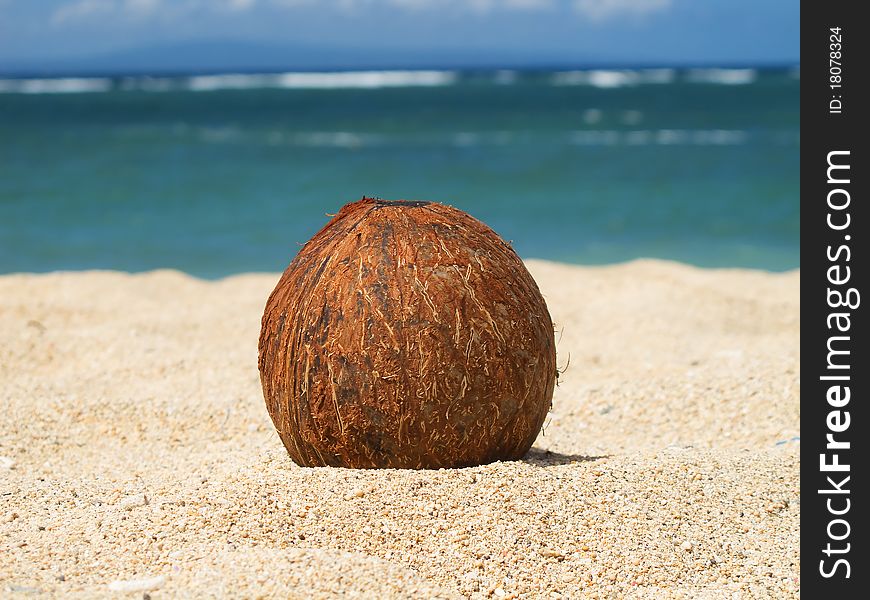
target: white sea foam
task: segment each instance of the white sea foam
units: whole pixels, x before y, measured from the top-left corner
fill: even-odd
[[[225,143],[235,141],[241,139],[244,135],[243,131],[239,128],[228,126],[222,127],[203,127],[198,130],[198,135],[199,139],[207,143]]]
[[[606,89],[645,84],[665,84],[673,82],[676,76],[676,70],[664,68],[662,69],[622,70],[582,70],[566,71],[554,73],[550,82],[555,85],[589,85],[594,87]]]
[[[509,131],[481,132],[469,132],[460,132],[450,135],[450,142],[453,146],[460,147],[472,147],[485,145],[490,146],[504,146],[514,142],[514,133]],[[441,143],[443,138],[439,136],[428,138],[428,142],[437,145]]]
[[[627,110],[622,113],[621,118],[622,122],[628,125],[636,125],[643,120],[643,113],[639,110]]]
[[[448,70],[384,70],[378,71],[294,72],[267,74],[234,73],[183,77],[125,77],[116,82],[105,77],[0,79],[0,93],[22,93],[29,94],[103,92],[111,90],[157,92],[177,90],[204,91],[271,88],[284,89],[372,89],[394,87],[434,87],[454,85],[460,78],[459,72]],[[564,71],[553,73],[549,82],[559,86],[588,86],[604,89],[610,89],[649,84],[666,84],[674,82],[679,74],[675,69],[663,68],[659,69],[601,69]],[[749,84],[756,80],[758,73],[753,69],[733,69],[710,68],[688,70],[684,76],[687,82],[732,85]],[[520,80],[520,73],[511,69],[493,72],[491,82],[508,86]],[[789,71],[792,77],[799,78],[800,71],[798,67]]]
[[[452,71],[369,71],[365,72],[307,73],[288,73],[281,76],[281,87],[334,88],[370,88],[393,87],[430,86],[444,86],[454,84],[457,78],[457,73]]]
[[[356,149],[377,144],[381,141],[376,135],[353,132],[340,131],[332,132],[321,132],[320,131],[299,133],[291,136],[289,140],[291,145],[310,147],[324,147],[335,148]]]
[[[388,87],[427,87],[452,85],[458,78],[458,73],[454,71],[421,70],[417,71],[402,71],[314,72],[290,72],[275,74],[244,74],[238,73],[184,77],[126,77],[120,80],[118,88],[123,91],[161,92],[175,90],[208,91],[235,89],[279,88],[288,89],[342,89],[353,88],[372,89]],[[33,78],[29,79],[0,79],[0,93],[64,93],[103,92],[113,89],[113,81],[107,78]],[[501,82],[507,82],[511,72],[506,72],[496,77],[502,77]]]
[[[509,85],[514,84],[517,80],[519,76],[517,71],[511,70],[500,70],[496,71],[493,77],[493,81],[497,84],[502,85]]]
[[[235,127],[200,127],[193,130],[193,134],[198,141],[213,144],[230,143],[245,139],[247,143],[264,143],[269,146],[292,146],[312,148],[333,148],[356,149],[384,144],[385,138],[381,135],[360,132],[338,131],[323,131],[289,132],[275,130],[257,133],[240,129]],[[190,132],[185,129],[180,129],[175,132],[179,135],[186,135]]]
[[[555,85],[586,85],[606,89],[647,84],[666,84],[673,83],[677,78],[678,73],[675,69],[664,68],[660,69],[624,70],[582,70],[566,71],[554,73],[550,82]],[[690,69],[685,76],[688,82],[729,85],[739,85],[753,83],[757,78],[758,74],[755,69],[740,69],[707,68],[703,69]]]
[[[514,133],[509,131],[479,132],[466,131],[407,137],[399,135],[390,135],[361,132],[333,131],[318,131],[300,132],[292,134],[272,131],[266,135],[266,143],[270,145],[284,145],[308,147],[320,147],[354,149],[412,144],[427,146],[439,146],[447,144],[460,148],[482,146],[504,146],[514,142]]]
[[[250,89],[268,87],[278,87],[276,77],[271,75],[229,74],[211,75],[195,76],[188,79],[183,83],[183,88],[192,91],[211,91],[233,89]]]
[[[37,79],[0,79],[0,93],[45,94],[99,92],[109,91],[112,87],[112,80],[107,78],[39,78]]]
[[[690,140],[689,132],[682,130],[663,129],[656,132],[655,139],[655,143],[662,145],[685,144]]]
[[[611,130],[581,130],[570,133],[570,141],[575,144],[585,146],[610,146],[619,144],[621,139],[620,132]]]
[[[626,131],[606,130],[581,130],[572,132],[569,137],[570,142],[577,145],[590,146],[603,146],[626,145],[636,146],[655,145],[695,145],[699,146],[722,145],[739,145],[745,143],[748,139],[748,132],[740,130],[690,130],[662,129],[660,130],[630,130]]]
[[[472,132],[461,132],[452,136],[453,145],[460,147],[467,147],[479,145],[481,139],[480,135]]]
[[[590,70],[588,71],[574,71],[558,72],[553,75],[552,82],[555,85],[588,85],[600,88],[614,88],[623,87],[629,85],[634,85],[638,83],[638,78],[636,73],[632,71],[600,70]]]
[[[603,113],[602,110],[595,108],[591,108],[584,111],[582,117],[584,122],[588,124],[593,125],[601,121],[603,117]]]
[[[748,136],[747,132],[739,130],[718,130],[701,130],[692,132],[692,143],[698,145],[737,145],[745,143]]]
[[[636,130],[627,132],[624,136],[625,143],[628,145],[647,145],[651,143],[653,139],[653,132],[646,130]]]
[[[359,72],[290,72],[279,74],[231,74],[198,76],[189,78],[183,87],[193,91],[211,91],[225,89],[281,88],[288,89],[339,89],[356,88],[371,89],[388,87],[437,86],[453,85],[458,75],[452,71],[361,71]]]
[[[588,73],[588,83],[594,87],[603,88],[612,88],[623,87],[629,85],[636,85],[639,81],[636,73],[632,71],[595,70]]]
[[[708,69],[691,69],[687,74],[688,81],[696,83],[721,84],[724,85],[743,85],[753,83],[757,77],[757,71],[754,69],[734,69],[710,68]]]

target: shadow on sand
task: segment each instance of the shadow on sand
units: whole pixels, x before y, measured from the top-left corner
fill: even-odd
[[[521,461],[535,466],[544,467],[563,465],[578,462],[590,462],[609,457],[609,455],[595,456],[568,454],[564,454],[547,450],[543,450],[536,448],[532,448]]]

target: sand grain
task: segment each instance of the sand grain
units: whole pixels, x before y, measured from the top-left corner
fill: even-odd
[[[559,365],[571,364],[562,377],[545,430],[526,460],[465,469],[420,472],[305,469],[292,465],[268,420],[257,375],[256,345],[263,305],[277,275],[244,275],[208,283],[168,270],[136,275],[102,272],[2,276],[0,284],[0,596],[36,593],[81,598],[118,597],[111,585],[149,586],[151,597],[423,597],[609,597],[664,598],[797,597],[799,570],[799,274],[699,270],[665,262],[643,261],[606,268],[583,268],[529,261],[560,332]]]

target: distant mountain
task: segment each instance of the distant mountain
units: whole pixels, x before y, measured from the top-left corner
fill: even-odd
[[[557,56],[507,51],[464,49],[428,51],[381,47],[320,47],[304,45],[272,45],[241,41],[213,40],[134,48],[76,59],[0,62],[0,72],[11,74],[41,75],[135,73],[173,73],[249,71],[316,70],[461,67],[465,68],[518,67],[550,66],[556,64],[588,63],[591,57],[581,61],[577,56]]]

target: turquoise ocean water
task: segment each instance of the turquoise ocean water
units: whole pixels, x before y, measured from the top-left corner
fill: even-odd
[[[783,270],[799,267],[799,73],[793,69],[649,69],[635,70],[555,71],[307,73],[68,79],[0,79],[0,273],[95,268],[134,271],[168,267],[210,278],[239,272],[283,270],[298,249],[343,203],[367,196],[441,201],[467,210],[512,242],[521,256],[588,264],[614,263],[640,257],[668,258],[703,266]]]

